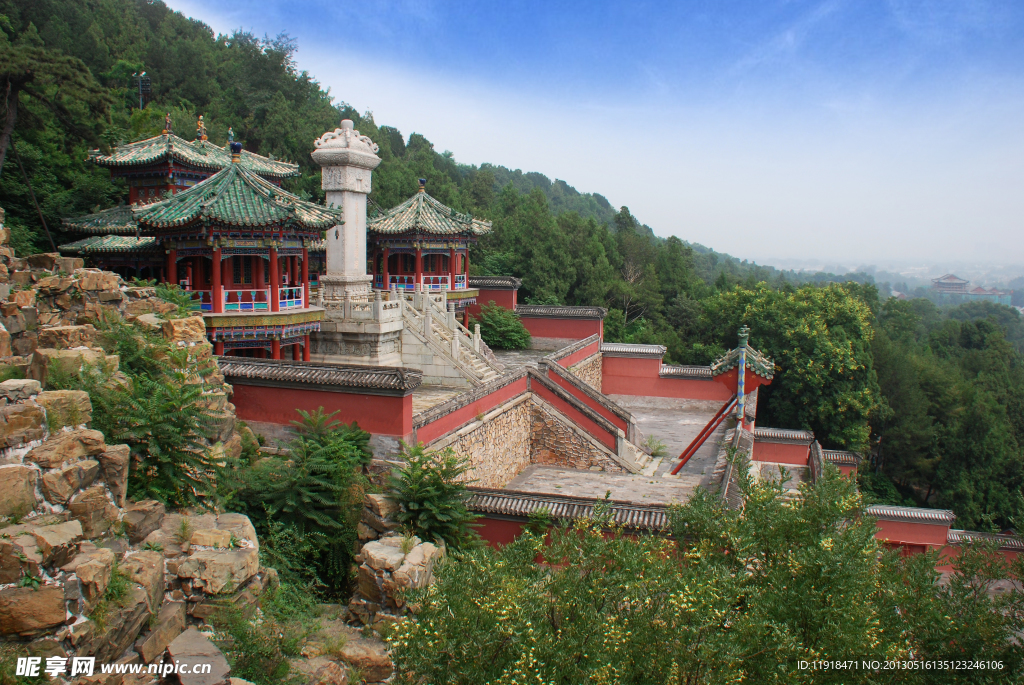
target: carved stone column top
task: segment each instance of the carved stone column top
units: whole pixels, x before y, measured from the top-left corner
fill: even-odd
[[[314,142],[316,150],[311,153],[312,158],[322,167],[343,167],[348,166],[371,170],[376,168],[382,160],[376,155],[380,148],[369,137],[361,135],[351,120],[346,119],[341,122],[341,128],[324,134]]]

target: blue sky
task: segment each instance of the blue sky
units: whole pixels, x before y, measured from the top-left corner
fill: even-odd
[[[582,191],[601,192],[615,205],[624,205],[662,236],[672,234],[760,262],[801,259],[849,263],[952,261],[1024,262],[1024,4],[1017,2],[933,1],[717,2],[322,2],[314,0],[169,0],[168,4],[224,33],[239,28],[272,35],[285,31],[299,41],[298,62],[337,97],[408,134],[417,131],[465,163],[490,162],[560,178]]]

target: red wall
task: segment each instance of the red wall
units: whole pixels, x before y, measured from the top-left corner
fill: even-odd
[[[878,531],[875,537],[881,540],[887,540],[891,543],[919,545],[928,545],[934,547],[942,547],[946,545],[949,526],[945,524],[912,523],[896,521],[877,520]]]
[[[311,389],[295,389],[245,385],[243,379],[233,379],[234,394],[232,400],[236,407],[236,415],[243,420],[261,421],[285,425],[299,418],[296,409],[313,411],[322,406],[327,414],[338,410],[337,419],[347,423],[356,421],[360,428],[373,434],[394,436],[405,438],[412,433],[412,396],[383,396]]]
[[[555,360],[562,366],[567,368],[596,354],[600,351],[600,338],[592,344],[584,347],[563,358]]]
[[[475,520],[476,527],[475,529],[486,542],[493,547],[499,548],[514,541],[517,536],[521,534],[525,526],[523,522],[491,518],[485,515]]]
[[[596,334],[603,336],[603,320],[598,319],[557,318],[524,316],[520,319],[532,336],[542,338],[555,338],[581,340]]]
[[[556,395],[549,389],[536,382],[531,388],[532,392],[546,401],[568,417],[589,434],[607,447],[614,453],[617,449],[617,435],[612,434],[564,400]]]
[[[809,445],[790,444],[755,441],[753,451],[753,460],[806,466],[809,458]]]
[[[602,384],[602,392],[607,394],[637,395],[687,399],[725,401],[729,400],[732,394],[726,386],[713,380],[670,378],[660,378],[661,359],[618,357],[607,356],[603,357]]]
[[[626,421],[574,386],[570,382],[553,372],[549,371],[547,377],[597,413],[611,422],[625,432],[629,426]]]
[[[476,304],[468,305],[466,308],[469,313],[474,316],[479,314],[483,305],[489,304],[492,300],[498,305],[507,309],[514,311],[517,304],[517,291],[509,289],[491,289],[479,288],[479,294],[476,299]]]
[[[527,391],[527,378],[524,377],[497,390],[463,407],[417,429],[416,434],[416,441],[427,444],[456,430],[460,427],[467,424],[477,416],[487,412],[499,406],[505,402]]]

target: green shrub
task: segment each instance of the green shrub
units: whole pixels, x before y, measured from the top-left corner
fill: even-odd
[[[483,340],[490,348],[511,350],[529,348],[531,337],[518,316],[512,311],[498,305],[493,300],[483,306],[479,316],[472,319],[471,324],[479,323]]]
[[[0,366],[0,382],[13,379],[20,379],[24,378],[24,374],[20,368],[16,366],[2,365],[4,366]]]
[[[161,283],[155,287],[155,293],[157,297],[177,306],[177,316],[182,317],[190,316],[193,310],[192,305],[193,300],[191,294],[181,289],[179,285],[173,284]]]
[[[467,459],[456,456],[450,448],[439,452],[425,453],[422,445],[411,447],[404,445],[405,466],[396,470],[390,479],[389,496],[400,506],[395,518],[410,532],[425,540],[443,540],[447,545],[457,548],[474,542],[478,538],[470,525],[474,517],[465,504],[467,482],[461,479],[470,469]]]

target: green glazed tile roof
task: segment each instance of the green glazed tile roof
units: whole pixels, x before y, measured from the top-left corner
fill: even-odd
[[[288,223],[309,230],[321,230],[342,223],[342,211],[306,201],[283,190],[239,164],[231,165],[200,183],[165,200],[133,208],[133,214],[143,232],[157,231],[184,226],[198,220],[211,224],[232,227],[267,227]]]
[[[207,141],[187,141],[171,133],[119,146],[109,155],[94,155],[90,159],[98,165],[109,167],[142,166],[171,158],[184,164],[211,170],[218,170],[232,165],[230,151]],[[269,158],[243,150],[240,161],[243,166],[255,173],[265,176],[281,178],[299,175],[298,165]]]
[[[145,237],[137,238],[131,236],[105,235],[103,236],[92,236],[70,243],[59,246],[59,251],[63,254],[77,254],[82,255],[104,253],[143,252],[157,251],[159,247],[159,241],[153,237]]]
[[[740,349],[746,349],[746,368],[757,375],[768,380],[773,378],[775,367],[774,362],[755,349],[745,344],[730,351],[711,365],[712,376],[718,376],[738,366]]]
[[[136,230],[136,224],[132,216],[132,208],[127,205],[118,205],[95,213],[73,218],[66,218],[61,221],[66,231],[78,233],[127,234],[135,235]]]
[[[421,191],[408,200],[381,215],[370,220],[367,227],[369,232],[383,234],[422,233],[441,235],[451,235],[464,234],[481,235],[491,231],[491,223],[474,218],[467,214],[458,213],[427,194]]]

